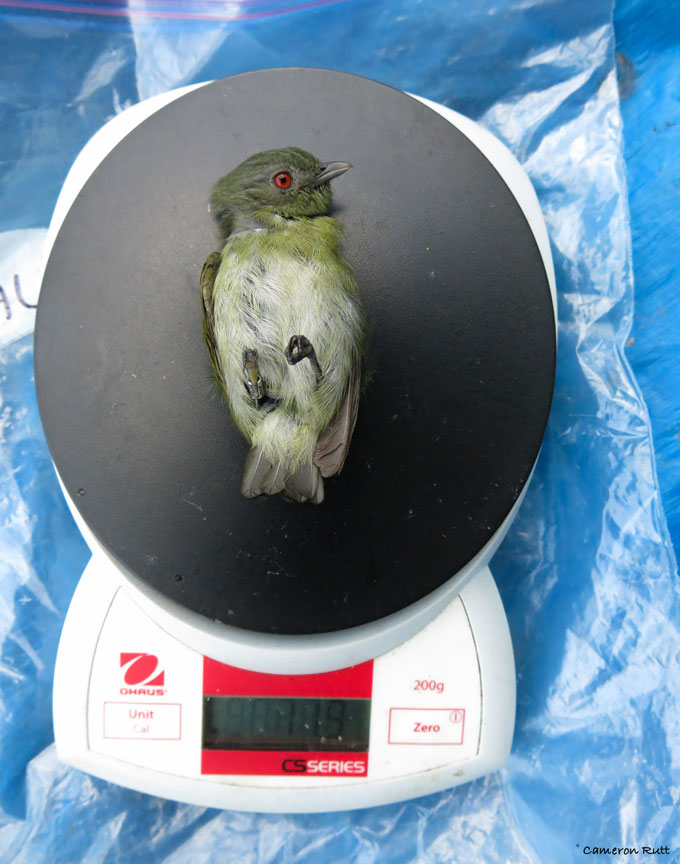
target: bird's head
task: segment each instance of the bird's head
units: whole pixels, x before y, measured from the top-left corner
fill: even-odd
[[[331,202],[330,180],[353,167],[347,162],[323,162],[308,152],[296,147],[264,151],[251,156],[217,182],[213,188],[211,198],[211,211],[225,237],[242,225],[264,221],[273,215],[288,218],[323,215],[329,213]]]

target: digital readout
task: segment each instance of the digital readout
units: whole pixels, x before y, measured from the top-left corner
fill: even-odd
[[[323,699],[267,697],[205,696],[203,708],[203,749],[222,750],[292,750],[368,752],[370,713],[370,699]]]

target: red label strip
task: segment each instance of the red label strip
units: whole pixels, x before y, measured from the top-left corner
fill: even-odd
[[[254,672],[223,664],[204,656],[203,695],[305,697],[328,698],[371,698],[372,694],[373,660],[355,666],[327,673],[303,675],[278,675]]]
[[[312,776],[367,776],[368,754],[347,752],[273,751],[242,751],[202,750],[201,774],[224,775]]]

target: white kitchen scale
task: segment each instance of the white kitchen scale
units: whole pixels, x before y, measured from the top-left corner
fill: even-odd
[[[54,684],[54,726],[58,758],[76,768],[142,792],[204,806],[264,812],[313,812],[369,807],[437,792],[502,768],[510,752],[515,718],[515,673],[511,641],[504,610],[488,564],[518,510],[534,465],[549,405],[554,363],[555,286],[549,242],[534,190],[517,161],[497,139],[475,123],[445,107],[420,99],[420,103],[452,125],[499,173],[530,230],[545,281],[541,302],[549,307],[548,351],[536,355],[542,405],[520,478],[500,517],[475,539],[474,553],[453,563],[450,576],[387,613],[348,624],[304,633],[304,624],[277,634],[269,623],[233,626],[228,605],[214,618],[187,595],[193,580],[185,565],[167,568],[167,586],[153,569],[164,544],[142,549],[139,568],[130,563],[126,541],[140,521],[133,496],[116,518],[123,541],[108,540],[97,505],[118,474],[98,496],[78,474],[78,455],[51,430],[51,398],[59,406],[69,401],[69,376],[62,374],[63,386],[46,380],[54,363],[42,332],[62,325],[40,308],[36,338],[36,366],[41,413],[66,499],[92,554],[73,597],[59,645]],[[190,100],[211,84],[185,88],[147,100],[118,115],[93,137],[75,162],[61,192],[50,229],[50,246],[57,250],[71,210],[87,206],[91,177],[129,134],[182,97]],[[207,530],[211,511],[188,483],[181,487],[182,531]],[[430,566],[453,535],[437,528],[411,573],[417,583]],[[334,604],[335,576],[305,590],[322,615]],[[284,566],[272,564],[262,577],[275,605]],[[96,425],[93,406],[84,420],[73,420],[63,439]],[[61,258],[53,252],[42,287],[58,281]],[[76,336],[89,326],[80,321],[77,303],[64,315]],[[121,376],[135,388],[141,373],[129,358]],[[303,505],[286,505],[281,519],[305,520]],[[435,482],[428,487],[442,513],[447,500]],[[102,464],[124,464],[108,446]],[[113,425],[119,401],[107,397],[106,406]],[[105,347],[95,339],[95,354],[111,362]],[[226,80],[223,96],[248,75]],[[364,79],[352,79],[366,86],[396,93]],[[352,459],[362,440],[352,448],[345,472],[352,472]],[[409,531],[408,512],[396,533]],[[259,588],[244,605],[261,602]],[[512,448],[512,430],[499,449]],[[222,599],[222,590],[211,585],[208,593]],[[238,560],[250,568],[253,552]],[[210,237],[195,259],[210,251]],[[335,556],[327,538],[329,568]],[[125,510],[130,507],[130,528],[125,529]],[[96,445],[78,444],[84,454]],[[334,151],[331,158],[355,158]],[[107,390],[89,382],[89,391]],[[237,590],[249,592],[246,578]],[[160,509],[145,503],[139,511]],[[338,490],[329,484],[329,501]],[[150,579],[138,570],[149,566]]]

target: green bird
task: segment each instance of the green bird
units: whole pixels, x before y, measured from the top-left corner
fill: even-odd
[[[357,416],[365,323],[355,276],[340,249],[342,224],[328,215],[332,201],[330,181],[353,167],[347,162],[325,162],[295,146],[255,153],[214,185],[210,206],[224,242],[222,252],[209,254],[201,274],[204,333],[216,382],[226,396],[235,424],[250,444],[240,491],[247,497],[279,494],[292,501],[320,503],[324,497],[324,478],[339,473],[345,461]]]

